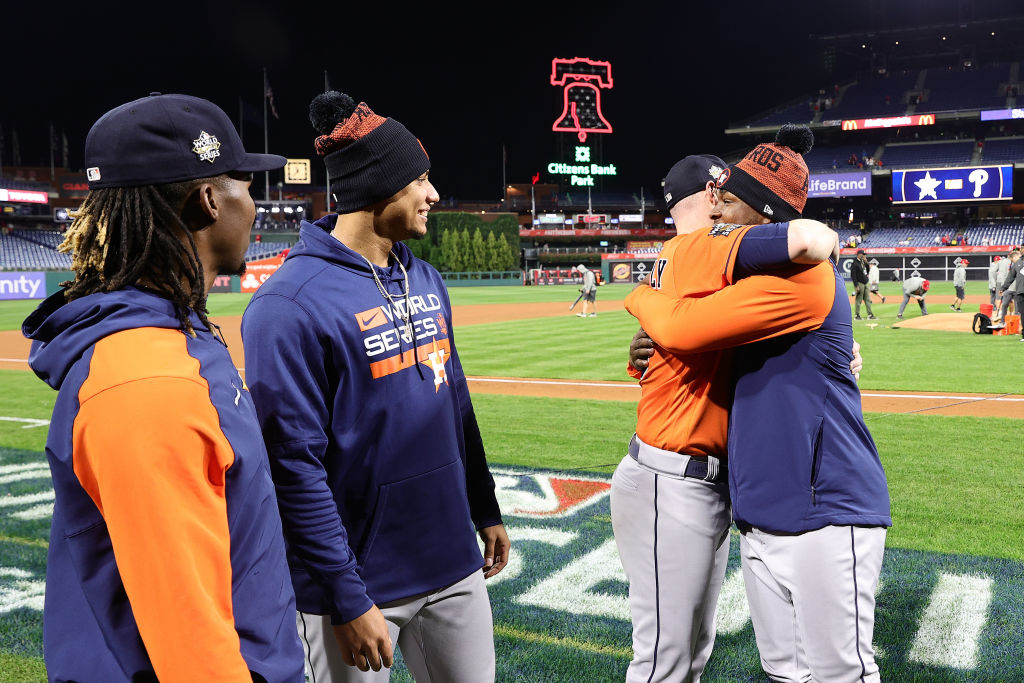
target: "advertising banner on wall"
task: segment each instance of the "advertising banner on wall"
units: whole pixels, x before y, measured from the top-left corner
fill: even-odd
[[[210,290],[211,293],[226,293],[232,291],[231,284],[231,280],[232,276],[228,275],[220,275],[215,278],[214,283]]]
[[[985,201],[1012,199],[1012,164],[1001,166],[936,168],[892,171],[892,198],[894,204]]]
[[[254,293],[280,266],[283,262],[284,256],[278,256],[270,258],[251,262],[246,265],[246,270],[245,274],[241,276],[241,292],[246,293]]]
[[[0,300],[41,299],[46,297],[45,272],[0,272]]]
[[[936,115],[930,114],[916,114],[888,117],[842,120],[841,126],[843,130],[858,130],[909,126],[932,125],[936,124]]]
[[[847,173],[819,173],[811,174],[808,181],[808,198],[826,197],[870,196],[872,192],[872,181],[870,172],[849,172]]]

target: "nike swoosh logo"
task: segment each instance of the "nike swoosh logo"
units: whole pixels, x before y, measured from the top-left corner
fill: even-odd
[[[379,315],[379,311],[372,314],[369,318],[361,319],[361,323],[363,327],[370,325]]]

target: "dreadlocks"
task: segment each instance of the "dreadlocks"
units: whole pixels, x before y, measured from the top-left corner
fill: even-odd
[[[188,315],[193,310],[204,325],[209,326],[203,268],[190,230],[180,216],[183,203],[195,187],[211,178],[204,178],[169,184],[95,189],[90,191],[80,209],[72,213],[73,221],[58,251],[72,254],[72,268],[75,272],[74,280],[60,283],[67,288],[65,295],[69,301],[92,293],[114,291],[130,285],[142,283],[164,292],[173,301],[182,330],[195,335]]]

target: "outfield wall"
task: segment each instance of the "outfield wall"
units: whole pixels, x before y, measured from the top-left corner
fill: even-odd
[[[1003,249],[980,253],[976,251],[967,251],[947,253],[923,252],[895,253],[886,250],[874,249],[867,252],[868,261],[879,266],[881,281],[891,281],[893,269],[900,269],[900,280],[910,276],[918,276],[937,281],[952,281],[954,268],[962,257],[969,261],[967,268],[967,280],[987,281],[989,266],[995,256],[1005,257],[1007,252]],[[650,254],[619,253],[602,255],[602,273],[607,283],[637,283],[650,272],[658,255]],[[855,256],[855,250],[844,249],[839,259],[839,266],[846,280],[850,280],[850,268]]]
[[[5,271],[0,273],[0,300],[21,300],[42,299],[61,290],[61,283],[73,279],[75,274],[71,271]],[[211,292],[241,292],[239,276],[218,276]]]

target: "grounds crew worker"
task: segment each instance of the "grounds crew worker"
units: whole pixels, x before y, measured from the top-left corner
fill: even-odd
[[[869,282],[868,273],[869,266],[864,249],[858,249],[856,253],[856,257],[851,263],[851,278],[855,286],[855,320],[861,320],[860,311],[861,301],[865,304],[868,319],[873,320],[877,317],[873,315],[868,287]]]

